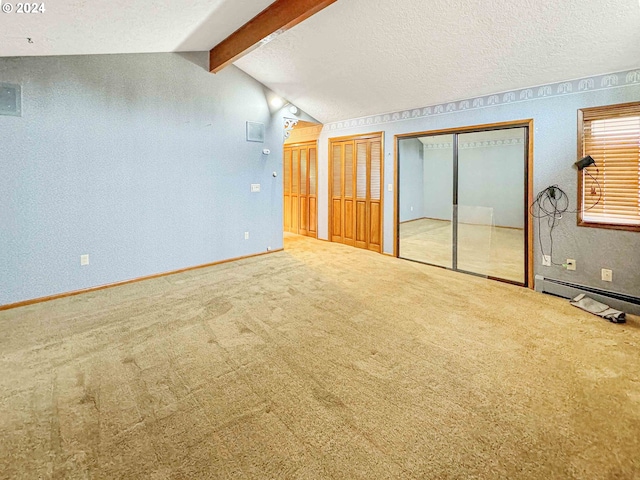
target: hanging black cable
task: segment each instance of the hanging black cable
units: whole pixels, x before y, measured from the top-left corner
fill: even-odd
[[[545,252],[545,248],[543,244],[542,225],[542,220],[546,218],[549,231],[549,255],[552,265],[564,266],[564,263],[555,263],[553,260],[553,231],[559,225],[560,221],[565,213],[575,214],[590,210],[599,204],[602,199],[602,190],[598,181],[589,171],[585,169],[586,174],[591,178],[592,182],[591,188],[597,192],[599,196],[595,203],[586,209],[579,208],[572,211],[569,210],[569,199],[566,193],[557,185],[552,185],[539,192],[530,207],[530,212],[533,217],[537,219],[537,229],[541,253],[544,258]],[[599,172],[596,165],[596,176]]]

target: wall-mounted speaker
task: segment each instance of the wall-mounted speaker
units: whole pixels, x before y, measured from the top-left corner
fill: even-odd
[[[258,122],[254,122],[246,121],[246,140],[251,142],[255,142],[264,143],[265,132],[265,128],[264,124]]]
[[[0,83],[0,115],[22,116],[21,93],[21,86],[19,85],[4,83]]]

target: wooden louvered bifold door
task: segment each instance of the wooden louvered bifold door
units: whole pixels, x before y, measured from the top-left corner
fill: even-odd
[[[331,166],[332,170],[331,187],[330,205],[331,215],[331,241],[338,242],[343,242],[343,231],[342,227],[343,217],[343,159],[344,145],[340,143],[332,144],[332,155]]]
[[[330,162],[331,171],[330,186],[331,240],[366,249],[381,252],[382,218],[381,186],[382,182],[382,137],[378,134],[331,142],[330,153],[331,157]]]
[[[286,148],[285,146],[284,153],[283,169],[284,173],[283,177],[284,185],[283,189],[284,193],[283,209],[284,215],[284,231],[291,232],[291,168],[292,152],[291,148]]]
[[[295,233],[299,233],[299,196],[300,174],[300,149],[292,149],[292,171],[291,194],[291,231]]]
[[[342,171],[343,193],[343,243],[350,245],[355,245],[355,224],[354,201],[354,157],[353,153],[354,147],[353,142],[344,143],[343,173]]]
[[[370,163],[369,164],[369,199],[368,222],[368,248],[374,251],[381,252],[382,242],[381,234],[382,230],[382,215],[381,198],[382,176],[382,145],[381,140],[369,142]]]
[[[317,148],[315,142],[308,150],[309,165],[308,168],[308,177],[309,181],[308,186],[308,213],[309,211],[308,220],[308,236],[317,237]]]
[[[368,195],[368,141],[356,141],[356,210],[354,227],[356,232],[356,240],[355,245],[360,248],[368,248],[367,243],[367,227]]]
[[[299,210],[299,233],[307,236],[308,230],[309,213],[308,208],[308,162],[307,149],[300,149],[300,190],[299,199],[300,203]]]
[[[317,233],[317,151],[316,141],[305,144],[298,144],[284,147],[283,174],[284,189],[284,231],[316,237]]]

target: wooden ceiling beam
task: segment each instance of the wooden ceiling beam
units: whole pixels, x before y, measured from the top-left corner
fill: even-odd
[[[235,61],[261,45],[267,43],[280,34],[300,23],[331,4],[338,0],[276,0],[276,1],[216,46],[210,52],[210,71],[216,73]]]

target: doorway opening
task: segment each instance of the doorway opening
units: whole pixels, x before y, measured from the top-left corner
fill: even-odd
[[[533,285],[532,250],[533,246],[532,223],[529,208],[532,196],[532,120],[464,128],[396,135],[396,224],[394,254],[400,258],[528,287]]]

